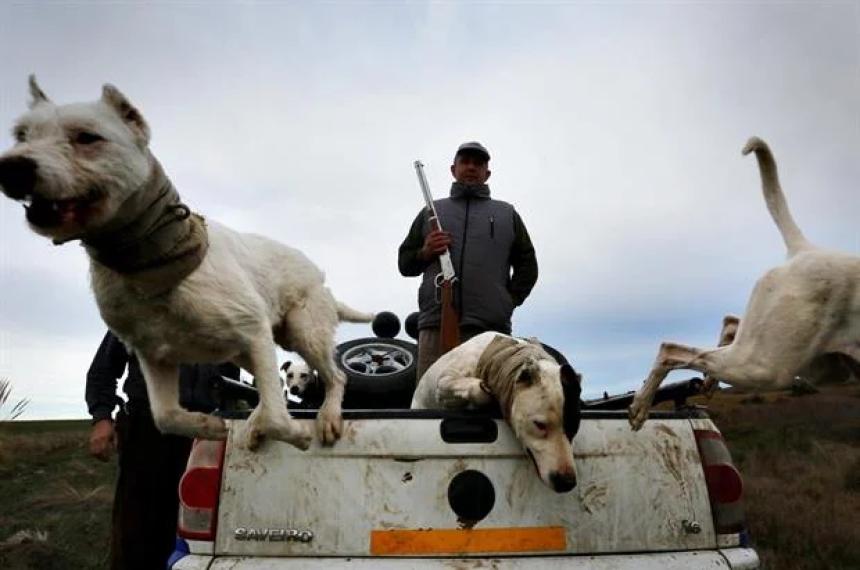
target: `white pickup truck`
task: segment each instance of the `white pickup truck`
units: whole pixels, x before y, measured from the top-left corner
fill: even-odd
[[[632,432],[627,421],[628,395],[583,403],[581,427],[573,442],[578,484],[571,492],[558,494],[543,485],[517,440],[500,416],[485,413],[398,409],[345,409],[343,438],[331,448],[314,445],[304,453],[282,442],[267,441],[252,453],[236,445],[237,422],[243,422],[248,412],[223,412],[232,423],[228,442],[197,441],[180,487],[179,540],[168,567],[172,570],[389,569],[482,568],[505,569],[758,569],[758,556],[748,543],[742,504],[742,482],[720,434],[703,410],[683,405],[685,396],[695,391],[696,380],[667,386],[657,398],[676,400],[677,411],[654,411],[642,431]],[[403,341],[378,340],[375,347],[366,346],[363,361],[392,373],[412,355]],[[356,356],[354,342],[339,354],[344,364]],[[313,422],[314,410],[293,410],[294,417]]]

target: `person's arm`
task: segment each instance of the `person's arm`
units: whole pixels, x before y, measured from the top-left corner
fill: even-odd
[[[424,209],[418,213],[411,226],[408,234],[400,246],[398,254],[398,265],[401,275],[408,277],[417,276],[421,275],[430,262],[425,260],[421,256],[421,251],[423,247],[425,238],[423,234],[424,214]]]
[[[514,210],[514,231],[515,235],[509,259],[513,272],[509,282],[508,289],[516,306],[520,306],[529,295],[538,278],[538,268],[535,251],[526,227],[518,213]]]
[[[122,376],[128,363],[129,357],[127,350],[120,340],[108,331],[103,339],[89,368],[86,379],[85,397],[89,412],[94,422],[112,417],[112,413],[118,402],[118,398],[116,393],[118,381]]]
[[[93,426],[89,441],[89,451],[91,455],[106,462],[116,448],[116,433],[111,414],[119,399],[116,394],[117,382],[122,376],[128,362],[129,356],[125,347],[112,333],[108,332],[102,340],[87,374],[85,397],[90,415],[93,417]]]

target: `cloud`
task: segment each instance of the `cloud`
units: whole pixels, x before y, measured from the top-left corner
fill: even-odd
[[[153,148],[188,205],[239,230],[264,234],[302,250],[323,269],[336,296],[362,310],[392,309],[403,317],[415,308],[417,281],[398,276],[395,251],[422,203],[411,161],[423,159],[435,196],[446,195],[452,150],[463,140],[481,139],[493,153],[491,186],[495,196],[516,204],[536,245],[542,275],[533,294],[515,316],[515,331],[544,338],[578,357],[595,390],[635,388],[649,367],[661,339],[713,344],[723,313],[741,313],[757,276],[784,259],[784,246],[765,207],[755,159],[739,155],[747,136],[761,135],[773,146],[790,208],[807,236],[818,244],[860,252],[860,203],[855,192],[860,144],[860,54],[856,51],[857,13],[851,4],[486,5],[431,3],[402,5],[212,5],[3,5],[0,16],[7,24],[0,48],[22,54],[6,63],[0,83],[0,124],[8,125],[25,110],[27,73],[37,71],[44,89],[58,102],[94,99],[105,81],[113,82],[137,104],[153,128]],[[73,362],[87,362],[98,341],[98,316],[86,290],[86,259],[73,245],[55,248],[25,229],[18,206],[5,201],[0,207],[0,330],[6,340],[4,359],[17,372],[59,365],[39,361],[18,344],[70,340],[77,326],[94,339]],[[339,338],[367,334],[367,327],[341,327]],[[0,146],[9,147],[12,138],[3,133]]]

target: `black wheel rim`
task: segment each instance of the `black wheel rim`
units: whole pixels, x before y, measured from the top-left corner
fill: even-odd
[[[382,342],[376,342],[357,345],[344,351],[340,358],[342,368],[356,375],[371,377],[385,377],[400,373],[411,367],[414,361],[413,355],[407,350],[399,346]]]

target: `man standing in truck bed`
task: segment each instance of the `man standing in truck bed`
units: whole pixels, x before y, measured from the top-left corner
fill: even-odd
[[[486,183],[490,175],[488,167],[490,156],[486,148],[478,142],[466,142],[459,146],[450,169],[454,178],[449,197],[434,202],[443,231],[431,231],[426,208],[419,212],[399,249],[398,266],[403,276],[423,276],[418,296],[420,314],[419,321],[417,380],[441,354],[439,348],[440,306],[434,280],[440,269],[437,259],[448,247],[457,277],[454,287],[454,305],[459,315],[461,342],[489,329],[510,335],[512,310],[524,302],[537,280],[538,270],[534,247],[522,219],[511,204],[490,198],[490,190]]]

